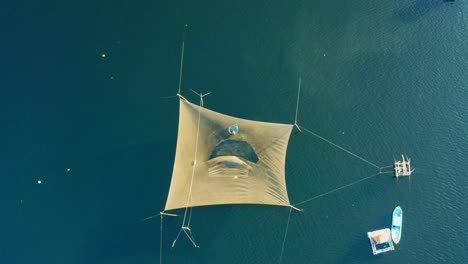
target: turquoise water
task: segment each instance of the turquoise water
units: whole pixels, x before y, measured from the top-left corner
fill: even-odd
[[[410,179],[395,179],[388,175],[381,175],[303,205],[304,212],[292,214],[283,257],[283,263],[464,263],[468,256],[468,204],[467,125],[468,105],[468,5],[462,1],[451,3],[440,1],[395,1],[204,1],[141,2],[117,1],[71,1],[31,3],[20,1],[2,8],[0,19],[4,35],[2,42],[1,117],[4,125],[0,133],[5,142],[1,151],[2,199],[0,263],[159,263],[159,219],[143,222],[138,221],[163,209],[170,181],[177,137],[178,103],[176,98],[161,98],[177,93],[182,28],[188,23],[182,94],[194,103],[198,100],[188,89],[213,93],[205,98],[205,106],[219,112],[249,119],[286,123],[293,123],[298,77],[303,76],[299,124],[381,166],[390,165],[402,152],[411,157],[416,171]],[[180,219],[165,218],[163,240],[163,263],[278,263],[288,212],[287,208],[270,206],[235,205],[194,208],[191,226],[200,248],[195,250],[184,236],[180,238],[175,249],[169,249],[181,223]],[[305,133],[292,136],[288,150],[286,174],[290,200],[295,203],[376,173],[376,169],[314,137]],[[404,211],[402,238],[395,251],[376,256],[372,254],[365,232],[390,226],[392,209],[399,204]]]

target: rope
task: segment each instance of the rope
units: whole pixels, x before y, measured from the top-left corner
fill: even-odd
[[[159,98],[161,99],[167,99],[179,97],[176,95],[174,96],[165,96]]]
[[[163,230],[163,216],[161,213],[160,217],[161,216],[160,220],[161,218],[160,233],[160,264],[162,264],[162,246]]]
[[[161,215],[162,216],[160,213],[159,214],[153,215],[140,220],[140,222],[143,222],[154,218]]]
[[[373,163],[368,160],[363,158],[352,152],[334,143],[329,140],[324,138],[308,129],[301,126],[300,127],[300,128],[324,141],[342,150],[351,155],[380,170],[382,168],[377,165]]]
[[[183,71],[183,67],[184,53],[185,39],[185,35],[187,27],[187,23],[184,27],[183,35],[182,48],[181,55],[180,70],[179,79],[178,94],[180,94],[181,90],[182,75]]]
[[[410,175],[409,180],[409,190],[411,193],[411,178],[412,178]]]
[[[195,172],[196,164],[196,160],[198,148],[198,143],[200,126],[201,112],[201,105],[202,101],[200,101],[200,103],[198,117],[197,132],[196,137],[195,154],[193,167],[192,172],[191,180],[187,202],[185,208],[184,216],[182,226],[183,228],[184,226],[187,214],[188,208],[191,198],[193,183],[194,176]],[[191,217],[191,212],[190,214],[190,219]]]
[[[287,236],[290,220],[291,214],[293,208],[291,206],[289,213],[287,222],[284,236],[281,250],[279,262],[281,263],[282,262],[283,252],[284,254],[285,243]]]
[[[295,124],[297,124],[298,109],[299,105],[300,90],[301,88],[301,78],[299,78],[299,81],[298,92],[296,106]]]
[[[383,171],[379,172],[379,174],[383,174],[394,173],[394,171],[386,171],[382,172]]]
[[[189,206],[191,199],[193,183],[194,179],[195,169],[197,164],[196,161],[198,149],[198,144],[200,125],[201,116],[202,104],[203,103],[202,98],[202,94],[201,97],[198,114],[198,120],[196,137],[195,152],[194,162],[192,172],[190,185],[189,192],[186,205],[185,208],[183,220],[180,231],[179,232],[176,238],[173,242],[172,247],[174,247],[182,231],[185,233],[194,246],[198,248],[198,247],[194,241],[194,239],[189,228],[190,223],[192,215],[192,211],[193,211],[192,207],[189,208]],[[187,222],[187,226],[184,224],[186,224],[187,214],[188,210],[190,210],[189,217]],[[185,230],[189,230],[189,233]]]
[[[196,156],[198,144],[198,136],[200,123],[200,119],[201,109],[203,106],[203,97],[210,94],[211,92],[203,94],[201,93],[199,94],[192,90],[192,91],[200,96],[200,104],[198,121],[197,136],[196,142],[195,159],[196,162]],[[187,227],[189,227],[191,222],[192,215],[193,209],[194,208],[190,207],[190,211],[187,223]],[[195,165],[192,172],[192,183],[195,169]],[[190,192],[190,198],[191,200],[191,195],[192,185],[191,183]]]
[[[300,202],[293,205],[294,206],[296,206],[304,203],[309,202],[316,199],[332,193],[342,189],[344,189],[351,186],[363,181],[370,179],[378,175],[383,174],[379,172],[379,173],[372,175],[367,177],[350,183],[345,185],[329,191],[318,195]]]

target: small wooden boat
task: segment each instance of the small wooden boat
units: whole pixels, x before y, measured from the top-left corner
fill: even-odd
[[[398,244],[401,238],[402,220],[403,216],[403,212],[400,206],[398,206],[394,209],[393,213],[391,231],[391,235],[392,239],[395,244]]]

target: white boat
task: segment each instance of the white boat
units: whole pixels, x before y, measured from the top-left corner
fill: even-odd
[[[403,212],[400,206],[398,206],[394,209],[393,213],[391,231],[391,235],[392,239],[395,244],[398,244],[401,238],[402,221],[403,217]]]

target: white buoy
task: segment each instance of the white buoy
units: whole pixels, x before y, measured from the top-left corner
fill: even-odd
[[[104,53],[100,55],[102,56],[100,57],[105,58],[106,56],[106,54]]]
[[[69,168],[68,167],[66,171],[69,172],[72,170]]]
[[[42,181],[40,180],[37,181],[38,184],[42,184]]]

